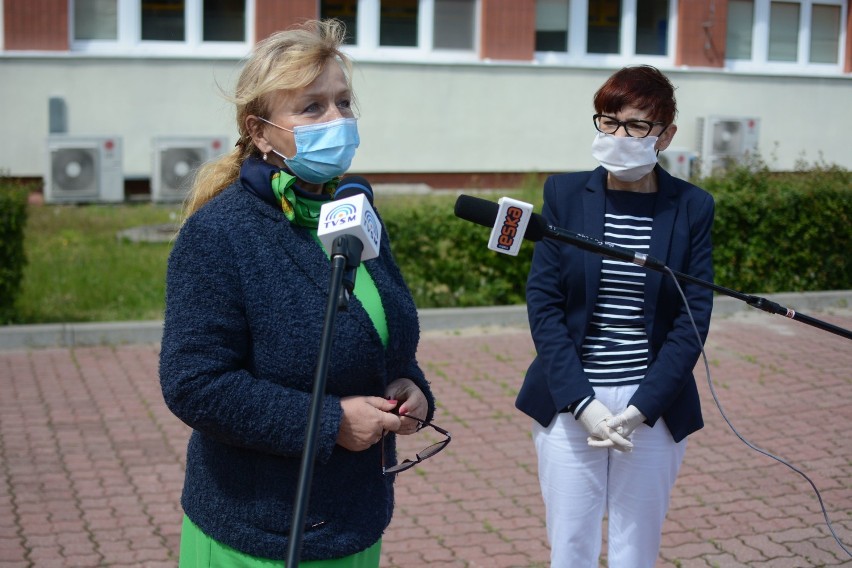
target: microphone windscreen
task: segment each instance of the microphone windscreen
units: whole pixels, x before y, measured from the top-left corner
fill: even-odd
[[[544,218],[539,214],[533,213],[530,217],[524,236],[524,239],[537,242],[543,240],[548,233],[549,226]]]
[[[500,206],[494,202],[467,195],[460,195],[457,199],[454,210],[456,217],[490,228],[495,225]],[[544,218],[540,214],[532,213],[523,238],[532,241],[540,241],[546,236],[548,226]]]
[[[374,197],[371,185],[364,177],[354,175],[343,178],[336,189],[333,196],[333,200],[344,199],[359,194],[364,194],[371,205],[374,203]]]
[[[454,210],[455,215],[460,218],[483,226],[491,228],[495,223],[499,208],[498,204],[487,200],[467,195],[460,195],[457,199]]]

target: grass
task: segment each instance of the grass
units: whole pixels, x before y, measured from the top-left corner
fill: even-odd
[[[20,293],[16,302],[16,324],[27,324],[158,320],[163,318],[166,268],[171,243],[133,242],[118,238],[119,232],[127,229],[175,222],[180,219],[180,204],[130,203],[119,204],[54,205],[34,204],[29,205],[24,245],[27,259]],[[428,195],[377,195],[376,206],[385,218],[397,211],[437,205],[450,215],[457,195],[453,192]],[[496,201],[496,196],[483,196]]]
[[[166,264],[171,245],[167,243],[136,243],[117,238],[119,231],[136,227],[173,222],[178,219],[179,207],[147,204],[112,205],[30,205],[25,233],[25,248],[27,259],[21,291],[16,303],[18,315],[16,323],[28,323],[152,320],[161,319],[163,314]]]
[[[166,264],[171,247],[170,243],[133,242],[117,237],[122,230],[174,222],[180,219],[180,204],[125,203],[113,205],[100,204],[64,205],[31,204],[28,209],[28,218],[25,230],[25,250],[27,259],[20,292],[16,302],[17,317],[14,323],[21,324],[158,320],[163,318]],[[377,204],[382,210],[415,206],[432,198],[425,196],[392,196],[379,199]],[[440,196],[449,203],[455,196]]]

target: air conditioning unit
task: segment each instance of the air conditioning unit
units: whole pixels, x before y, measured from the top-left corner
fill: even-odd
[[[693,165],[696,158],[696,154],[689,150],[673,148],[670,147],[660,153],[658,157],[659,164],[671,175],[688,181],[693,176]]]
[[[192,184],[197,169],[205,162],[221,154],[227,147],[227,137],[157,137],[152,140],[153,161],[151,183],[151,199],[156,202],[170,202],[183,200]]]
[[[711,116],[698,119],[698,151],[701,163],[701,172],[703,176],[712,175],[714,171],[723,170],[734,163],[741,163],[755,153],[758,147],[760,119],[752,117],[738,117]]]
[[[53,135],[47,138],[47,158],[44,193],[45,202],[50,203],[119,202],[124,201],[124,185],[122,157],[122,141],[120,137],[87,137],[60,135]]]

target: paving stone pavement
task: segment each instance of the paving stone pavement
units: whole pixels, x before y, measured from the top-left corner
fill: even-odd
[[[186,428],[164,407],[157,379],[158,347],[157,343],[0,350],[0,568],[63,567],[175,566],[178,551]],[[425,332],[418,356],[432,382],[439,404],[435,422],[452,432],[453,440],[445,452],[398,476],[396,513],[384,539],[382,566],[389,568],[428,566],[487,568],[548,566],[549,556],[528,419],[513,408],[514,398],[534,351],[527,328],[514,326]],[[706,349],[713,388],[728,419],[748,442],[789,462],[815,483],[837,536],[847,549],[852,549],[852,445],[849,434],[852,411],[852,353],[848,339],[778,316],[757,311],[714,317]],[[815,491],[802,475],[750,448],[733,433],[713,399],[701,361],[696,370],[707,427],[691,437],[665,525],[659,567],[807,567],[851,565],[852,559],[832,537]],[[837,309],[810,315],[848,330],[852,325],[852,310]],[[400,453],[411,455],[429,443],[429,433],[401,438]]]

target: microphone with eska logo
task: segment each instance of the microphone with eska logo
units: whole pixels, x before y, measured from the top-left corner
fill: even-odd
[[[506,254],[517,255],[521,239],[539,241],[545,238],[552,239],[571,244],[585,250],[656,270],[665,270],[665,264],[650,256],[600,241],[594,238],[555,227],[549,224],[543,216],[532,212],[532,205],[505,197],[500,199],[499,204],[486,200],[466,195],[460,195],[456,201],[455,216],[486,227],[493,227],[488,249]]]
[[[350,235],[356,238],[363,246],[359,261],[369,260],[378,256],[381,236],[381,224],[372,206],[373,194],[371,186],[365,178],[357,176],[344,177],[335,192],[333,200],[322,205],[320,212],[317,235],[326,250],[331,252],[335,239],[344,235]]]

